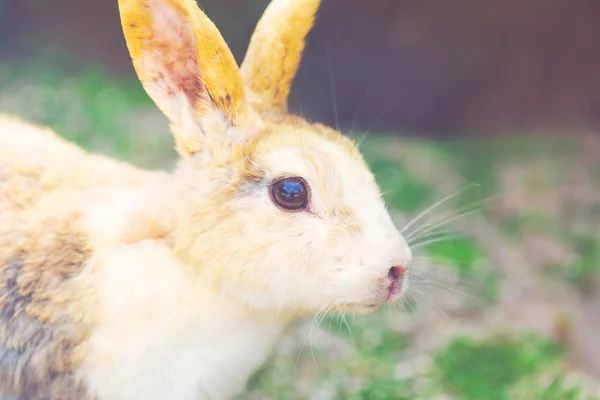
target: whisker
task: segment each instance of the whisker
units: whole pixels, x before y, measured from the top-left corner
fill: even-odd
[[[396,308],[396,302],[395,302],[390,305],[386,307],[386,313],[388,317],[395,317],[397,309]]]
[[[453,229],[446,229],[442,230],[428,232],[424,232],[424,234],[419,236],[415,238],[408,238],[406,241],[409,246],[413,245],[418,244],[417,240],[432,239],[430,238],[438,237],[444,235],[446,236],[453,235],[456,237],[469,235],[467,234],[469,233],[463,230]]]
[[[460,290],[452,286],[436,280],[428,279],[421,279],[423,280],[418,280],[414,283],[422,283],[435,285],[438,289],[443,289],[454,294],[460,295],[461,297],[470,298],[474,298],[478,296],[476,296]]]
[[[353,132],[356,126],[357,121],[359,115],[374,89],[375,89],[376,85],[385,75],[380,71],[374,75],[375,77],[370,85],[358,106],[353,121],[350,131]],[[380,64],[380,69],[383,70],[386,64]]]
[[[329,311],[333,306],[333,305],[330,301],[329,305],[322,314],[320,318],[317,319],[316,323],[312,328],[309,335],[309,345],[311,352],[312,358],[316,369],[318,369],[312,343],[312,336],[314,332],[314,331],[318,330],[324,319]]]
[[[477,307],[484,306],[487,302],[483,293],[482,281],[476,281],[475,279],[462,277],[458,271],[457,275],[444,275],[443,272],[434,274],[427,271],[420,271],[416,273],[411,268],[410,277],[412,284],[411,289],[419,291],[419,289],[426,289],[435,293],[445,293],[453,296],[458,295],[461,302],[459,308],[475,306]],[[449,278],[444,280],[444,276]]]
[[[473,203],[460,209],[456,212],[450,213],[450,215],[445,215],[432,221],[431,223],[423,225],[417,228],[411,232],[405,235],[406,240],[410,240],[416,238],[419,234],[423,234],[429,232],[434,229],[439,228],[460,219],[473,214],[482,210],[484,204],[491,200],[488,198]]]
[[[460,208],[454,213],[449,213],[430,222],[430,223],[423,225],[409,233],[409,237],[414,237],[420,233],[422,234],[424,233],[440,227],[446,225],[447,223],[442,221],[446,218],[453,218],[453,214],[458,217],[452,221],[459,219],[472,214],[476,212],[481,211],[488,205],[496,198],[499,196],[495,195],[492,195],[476,201],[475,201]],[[436,224],[443,222],[440,226]]]
[[[420,323],[425,324],[429,327],[433,327],[439,334],[441,333],[436,325],[431,323],[431,317],[427,309],[432,310],[436,312],[436,314],[448,316],[444,312],[430,302],[425,294],[420,291],[415,289],[412,293],[412,298],[414,303],[414,307],[419,309],[419,311],[413,314],[418,316]]]
[[[429,213],[439,206],[443,204],[449,200],[464,192],[474,186],[480,186],[479,184],[473,183],[465,188],[461,189],[450,194],[439,200],[432,205],[428,207],[413,218],[405,225],[401,231],[401,235],[402,234],[408,233],[409,228]]]
[[[316,325],[319,319],[324,318],[324,316],[327,312],[332,306],[332,300],[318,310],[315,314],[311,320],[311,324],[309,332],[298,353],[294,367],[294,371],[296,371],[299,360],[302,352],[306,346],[306,344],[310,342],[311,352],[315,368],[317,368],[316,359],[312,350],[312,335]]]
[[[355,347],[357,347],[357,345],[354,336],[351,331],[351,329],[345,317],[345,315],[349,306],[347,304],[343,310],[340,308],[336,298],[334,296],[334,302],[336,303],[336,307],[338,310],[340,317],[340,329],[342,321],[346,326],[353,342]]]
[[[446,236],[437,237],[435,238],[421,241],[415,244],[411,245],[411,248],[414,250],[420,249],[428,246],[432,244],[451,240],[456,239],[456,236],[452,236],[448,235]]]
[[[399,99],[395,101],[390,103],[385,107],[382,110],[376,117],[374,121],[366,128],[366,131],[370,133],[373,128],[384,118],[386,114],[399,104]]]
[[[355,338],[351,330],[350,326],[347,321],[345,317],[346,311],[347,313],[347,307],[348,307],[347,305],[345,310],[341,315],[341,319],[345,324],[347,328],[355,348],[358,348]]]
[[[412,314],[412,309],[416,308],[416,305],[414,297],[412,295],[412,289],[408,289],[410,290],[400,299],[400,304],[399,304],[403,312],[408,314]]]
[[[340,130],[339,121],[337,102],[334,79],[332,60],[331,57],[330,42],[328,42],[327,49],[327,54],[329,70],[329,79],[332,101],[335,122],[336,124],[336,128],[338,131]]]
[[[463,217],[479,211],[483,210],[484,204],[490,201],[490,199],[483,199],[467,205],[457,210],[454,210],[447,213],[434,219],[428,223],[413,228],[410,232],[406,232],[405,237],[408,240],[415,238],[420,234],[423,234],[446,225],[446,219],[451,219],[455,217]]]
[[[362,136],[361,139],[356,141],[356,146],[360,148],[361,145],[367,137],[371,132],[370,131],[366,131]]]
[[[426,319],[425,313],[419,310],[420,306],[420,302],[418,301],[416,295],[419,294],[411,290],[412,291],[407,292],[401,304],[405,311],[405,315],[412,319],[417,321],[420,325],[428,325]]]
[[[460,266],[465,266],[466,264],[461,262],[457,263],[456,260],[453,260],[446,257],[429,254],[424,255],[413,255],[411,265],[417,268],[411,268],[411,271],[416,271],[424,273],[428,273],[430,269],[435,269],[446,268],[448,263]],[[428,264],[424,264],[427,269],[420,268],[424,265],[419,263],[422,262],[429,262]]]
[[[448,313],[441,307],[437,306],[432,302],[428,301],[423,301],[426,299],[431,299],[431,297],[427,297],[422,291],[417,290],[413,293],[420,296],[422,303],[420,301],[419,304],[423,304],[428,306],[433,311],[444,318],[448,321],[452,321],[452,319]],[[439,330],[438,328],[438,333],[442,333]]]
[[[450,277],[447,279],[443,279],[443,273],[438,272],[434,274],[423,273],[421,276],[422,270],[418,273],[411,271],[409,275],[411,282],[416,285],[423,284],[431,284],[448,289],[452,288],[452,291],[460,290],[456,287],[464,289],[463,294],[473,299],[481,300],[480,292],[482,288],[482,282],[474,279],[475,278],[457,275]]]

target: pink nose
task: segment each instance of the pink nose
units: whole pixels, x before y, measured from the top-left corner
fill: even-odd
[[[388,272],[388,277],[390,282],[388,286],[388,292],[386,297],[386,301],[392,299],[402,290],[404,278],[405,273],[407,268],[403,266],[393,266]]]
[[[397,283],[402,280],[405,270],[406,272],[406,267],[402,266],[393,266],[388,272],[388,276],[391,282],[393,283]]]

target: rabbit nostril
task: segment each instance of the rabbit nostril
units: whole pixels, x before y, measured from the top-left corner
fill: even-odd
[[[397,281],[401,279],[403,275],[405,269],[406,268],[402,267],[395,266],[389,269],[388,275],[389,279],[393,281]]]

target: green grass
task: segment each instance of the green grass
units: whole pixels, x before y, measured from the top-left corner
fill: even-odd
[[[371,316],[330,316],[324,319],[320,329],[335,339],[342,350],[335,350],[322,339],[300,351],[305,336],[295,340],[290,349],[275,356],[253,376],[243,400],[274,399],[288,400],[305,399],[321,392],[326,399],[375,400],[431,399],[444,394],[460,400],[499,400],[520,398],[526,400],[592,400],[583,396],[581,386],[569,384],[559,376],[546,385],[536,383],[536,377],[561,364],[564,358],[562,349],[550,339],[533,335],[523,335],[509,338],[498,332],[490,332],[485,341],[466,335],[448,338],[441,348],[425,350],[417,347],[418,339],[436,328],[426,323],[422,329],[406,328],[422,317],[419,306],[412,307],[407,303],[403,315],[396,310],[383,311]],[[115,79],[96,69],[75,74],[60,72],[39,62],[37,68],[0,68],[0,83],[3,109],[47,125],[86,148],[96,149],[142,165],[162,165],[175,159],[171,138],[166,130],[134,131],[129,116],[157,112],[137,81]],[[456,177],[459,186],[474,182],[482,184],[482,191],[469,191],[448,206],[453,213],[485,196],[511,191],[512,187],[503,187],[501,176],[504,168],[536,159],[551,159],[572,156],[573,144],[562,140],[535,140],[519,137],[498,140],[438,142],[399,139],[372,135],[361,144],[361,150],[385,193],[384,197],[392,212],[412,216],[458,187],[441,190],[440,183],[449,182],[446,177]],[[574,249],[579,256],[570,268],[560,268],[559,279],[569,282],[576,291],[597,276],[600,263],[600,244],[597,235],[577,234],[565,228],[562,216],[535,209],[518,213],[482,214],[518,252],[522,240],[529,234],[549,235]],[[494,304],[503,283],[479,237],[466,235],[427,246],[417,253],[434,258],[441,268],[475,283],[480,294]],[[561,171],[553,170],[527,184],[533,194],[559,186],[564,178]],[[400,364],[416,354],[433,356],[433,364],[405,376],[397,373]],[[467,317],[484,331],[485,309]],[[407,152],[403,157],[395,156],[393,149],[405,145],[420,151],[417,155]],[[423,171],[414,167],[423,156],[430,157],[432,164],[424,163]],[[36,88],[35,95],[26,95],[21,92],[25,86]],[[523,397],[510,397],[520,390],[527,394]],[[446,314],[444,319],[453,320],[455,316]],[[443,328],[438,335],[448,335]]]
[[[449,264],[455,266],[462,274],[467,275],[474,272],[475,264],[485,256],[475,239],[467,237],[457,237],[450,240],[434,243],[428,247],[428,252],[439,259],[445,261]]]
[[[410,381],[393,379],[394,378],[382,378],[380,379],[373,379],[362,386],[356,393],[350,394],[347,398],[351,400],[386,400],[390,399],[403,400],[413,400],[415,395],[413,390],[412,390]]]
[[[568,280],[581,287],[586,287],[592,280],[596,276],[600,273],[600,242],[597,236],[580,236],[573,239],[577,254],[580,255],[571,267],[567,270],[566,275]]]
[[[500,337],[479,341],[464,337],[459,337],[454,340],[436,356],[435,360],[441,375],[440,380],[442,385],[452,394],[463,400],[510,400],[509,391],[519,380],[524,379],[539,372],[558,359],[560,351],[557,345],[544,339],[536,337],[523,337],[516,340]]]
[[[550,383],[549,385],[540,387],[536,390],[530,398],[533,400],[598,400],[599,398],[595,396],[594,397],[586,395],[581,388],[573,384],[567,384],[559,377],[555,377]]]

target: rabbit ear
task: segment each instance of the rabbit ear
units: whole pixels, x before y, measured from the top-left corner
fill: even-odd
[[[198,152],[202,147],[203,138],[208,130],[212,134],[217,126],[238,126],[242,124],[246,111],[244,91],[240,70],[230,50],[215,25],[198,7],[195,0],[118,0],[119,10],[124,34],[134,67],[147,93],[170,121],[178,149],[186,153]]]
[[[287,99],[291,85],[299,66],[305,45],[305,39],[314,22],[316,12],[321,0],[272,0],[259,22],[251,38],[247,52],[241,68],[244,82],[253,95],[252,100],[257,110],[283,112],[287,112]]]

